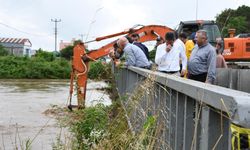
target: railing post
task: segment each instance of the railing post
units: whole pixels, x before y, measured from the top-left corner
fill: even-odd
[[[208,107],[207,106],[203,106],[205,107],[202,107],[201,122],[201,131],[200,144],[200,148],[198,149],[203,150],[209,150],[208,142],[209,136],[211,136],[212,133],[209,133],[209,120],[210,122],[209,117],[210,111]]]

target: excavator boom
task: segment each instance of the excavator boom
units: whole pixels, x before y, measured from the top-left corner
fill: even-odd
[[[94,61],[109,54],[114,49],[113,46],[116,41],[117,40],[115,40],[96,50],[92,50],[87,53],[83,43],[81,44],[76,45],[73,50],[72,71],[71,75],[70,90],[70,99],[71,98],[73,93],[73,85],[74,79],[76,79],[77,89],[77,94],[78,108],[84,108],[85,106],[86,87],[87,83],[87,78],[89,67],[89,61]],[[137,33],[140,37],[139,41],[142,42],[151,41],[156,40],[157,37],[164,37],[167,31],[168,32],[173,32],[174,30],[168,27],[159,25],[149,25],[147,26],[141,26],[143,27],[137,29],[133,28],[126,31],[120,32],[113,34],[101,37],[99,37],[94,40],[86,42],[85,43],[104,40],[106,39],[115,37],[123,35],[130,36],[134,33]],[[71,99],[70,100],[69,108],[72,109],[71,100]]]

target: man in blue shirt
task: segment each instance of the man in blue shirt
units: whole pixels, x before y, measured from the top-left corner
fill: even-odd
[[[194,80],[208,83],[212,84],[214,81],[216,77],[216,53],[215,49],[207,40],[207,34],[205,30],[200,30],[196,32],[195,41],[196,39],[196,44],[193,50],[192,51],[190,59],[188,63],[188,73],[189,79],[193,79]]]
[[[118,39],[117,44],[118,49],[116,50],[120,53],[124,52],[126,62],[125,63],[126,66],[135,66],[137,67],[150,69],[151,64],[149,62],[146,56],[141,49],[137,46],[129,43],[127,39],[128,38],[122,37]]]

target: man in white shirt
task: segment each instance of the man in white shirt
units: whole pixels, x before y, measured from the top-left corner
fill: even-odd
[[[182,65],[181,76],[185,76],[184,75],[186,71],[187,62],[187,58],[185,52],[185,48],[180,42],[176,40],[175,35],[173,32],[167,32],[165,36],[166,42],[158,46],[156,51],[155,62],[158,66],[158,71],[163,72],[170,74],[180,75],[179,70],[180,72],[180,60],[181,58]]]

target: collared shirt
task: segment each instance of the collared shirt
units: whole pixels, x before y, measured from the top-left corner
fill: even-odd
[[[137,46],[143,51],[149,61],[149,52],[147,47],[143,44],[139,42],[132,42],[134,43],[132,44]]]
[[[197,43],[192,51],[190,59],[188,63],[188,69],[189,73],[193,75],[197,75],[205,73],[207,73],[207,81],[212,84],[216,77],[216,55],[215,48],[210,44],[208,43],[204,45],[199,47]]]
[[[149,67],[150,65],[149,61],[147,60],[146,56],[142,50],[137,46],[129,43],[127,43],[124,49],[123,49],[125,57],[126,62],[125,65],[130,66],[143,67],[141,68],[145,67]]]
[[[179,62],[181,57],[183,68],[184,69],[186,69],[187,61],[187,60],[185,52],[184,46],[181,44],[176,40],[173,45],[173,46],[169,52],[166,52],[166,43],[164,43],[158,46],[156,51],[155,62],[158,66],[158,70],[161,71],[168,71],[166,72],[178,71],[180,70],[180,66]]]

